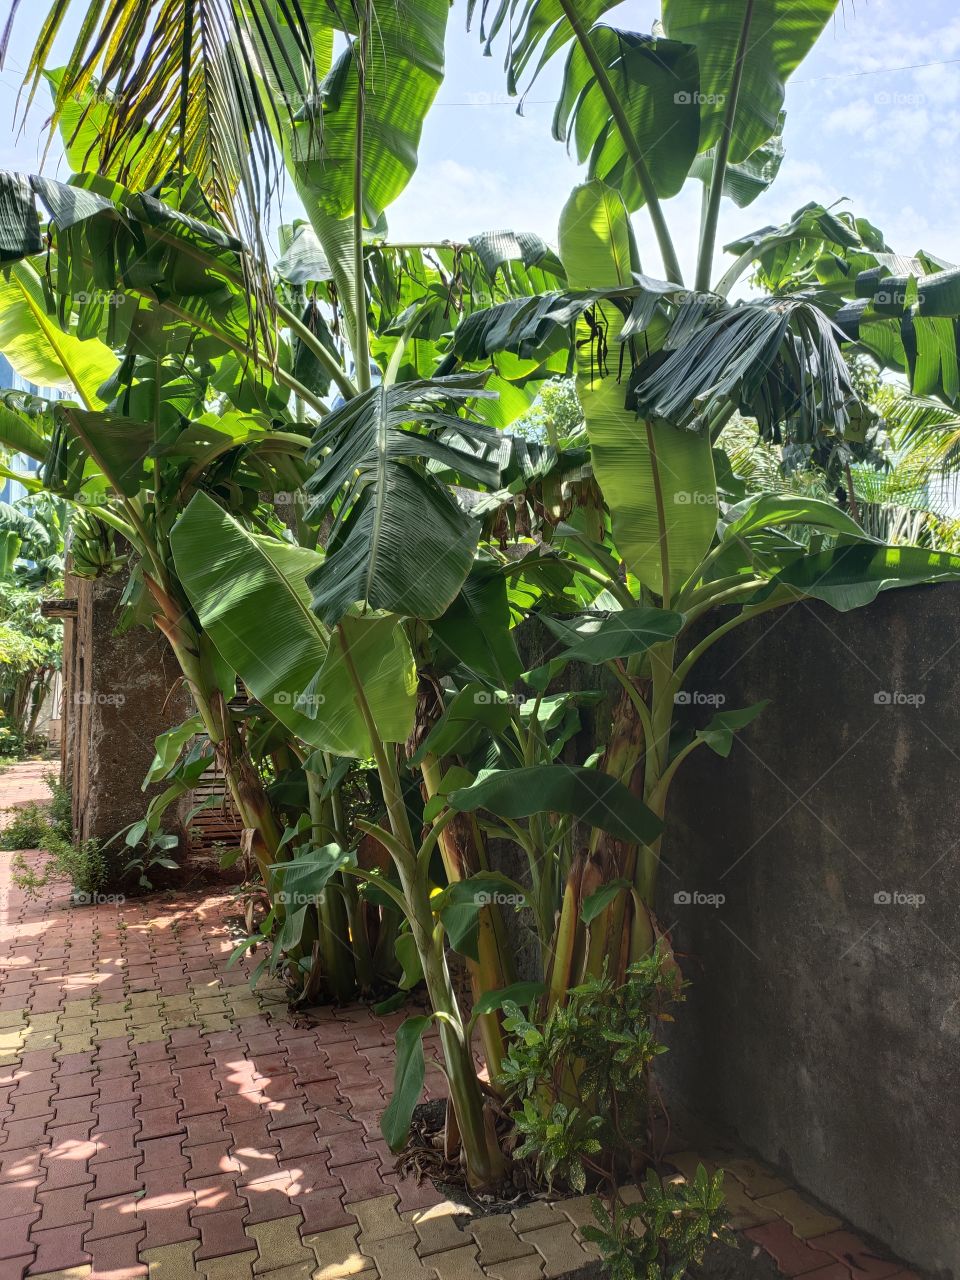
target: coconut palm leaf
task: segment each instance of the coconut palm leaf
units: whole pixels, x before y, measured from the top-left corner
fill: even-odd
[[[290,102],[281,94],[263,92],[265,83],[307,83],[310,92],[318,85],[315,32],[319,23],[325,33],[332,24],[327,6],[315,0],[118,0],[105,6],[98,0],[52,0],[25,73],[28,107],[46,71],[55,40],[79,16],[78,32],[65,67],[55,83],[52,125],[68,125],[67,148],[86,140],[86,168],[112,174],[140,189],[165,179],[174,159],[180,171],[195,173],[213,205],[234,231],[243,228],[248,243],[261,245],[262,212],[280,177],[266,130],[290,127],[304,100]],[[0,52],[2,58],[20,0],[13,0]],[[111,100],[117,109],[102,111]]]

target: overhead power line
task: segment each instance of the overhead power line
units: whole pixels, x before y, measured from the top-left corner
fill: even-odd
[[[830,74],[804,79],[793,80],[788,83],[795,86],[869,76],[960,64],[960,58],[949,59],[865,69]],[[441,107],[464,108],[517,105],[521,99],[479,92],[471,98],[460,101],[437,101],[434,106]],[[554,105],[554,99],[523,99],[523,105]]]

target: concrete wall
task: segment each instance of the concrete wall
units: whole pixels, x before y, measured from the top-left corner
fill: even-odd
[[[701,725],[711,713],[703,698],[725,697],[728,710],[771,697],[772,704],[743,735],[726,762],[702,747],[684,767],[672,794],[659,908],[691,985],[662,1067],[672,1096],[723,1125],[857,1225],[924,1269],[960,1277],[960,724],[960,586],[891,591],[867,609],[847,615],[803,604],[745,626],[714,648],[688,681],[702,701],[688,712]],[[696,901],[696,895],[724,895],[720,905]]]

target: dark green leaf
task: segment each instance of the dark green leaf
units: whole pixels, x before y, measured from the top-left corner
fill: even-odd
[[[486,809],[500,817],[520,818],[543,812],[569,814],[630,843],[650,843],[662,830],[662,821],[617,779],[599,771],[558,765],[543,765],[511,770],[484,770],[471,786],[450,793],[449,803],[452,808],[466,812]]]
[[[431,1016],[421,1015],[406,1019],[396,1033],[396,1053],[393,1095],[381,1118],[381,1131],[391,1150],[397,1152],[401,1150],[407,1139],[414,1110],[422,1091],[425,1075],[425,1065],[422,1038],[431,1021]]]

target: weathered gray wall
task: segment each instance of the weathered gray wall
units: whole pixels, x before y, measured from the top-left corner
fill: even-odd
[[[163,635],[138,627],[117,636],[117,608],[126,582],[124,575],[113,575],[90,581],[72,579],[79,600],[68,685],[64,690],[65,712],[68,718],[75,825],[79,838],[108,838],[126,825],[143,817],[149,800],[162,786],[143,793],[140,786],[154,755],[154,738],[192,713],[192,703],[187,692],[177,682],[181,671]]]
[[[663,1065],[672,1094],[722,1124],[856,1224],[925,1269],[960,1275],[960,791],[960,586],[891,591],[867,609],[846,615],[802,604],[744,627],[714,648],[688,682],[701,696],[725,695],[728,710],[769,697],[773,703],[743,735],[726,762],[701,747],[680,774],[672,796],[659,909],[692,984]],[[676,894],[725,895],[722,905],[686,902]],[[924,895],[922,905],[878,899],[877,894]],[[702,705],[690,713],[702,724],[711,712]],[[913,702],[879,701],[880,694],[908,696]]]

